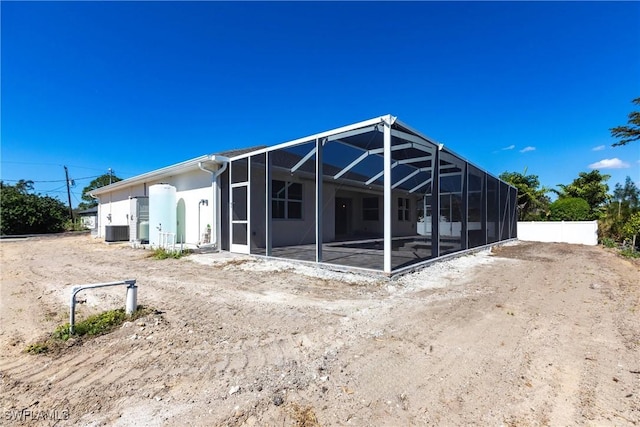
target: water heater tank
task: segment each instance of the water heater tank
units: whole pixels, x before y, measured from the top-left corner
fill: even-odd
[[[177,207],[176,196],[176,188],[168,184],[157,184],[149,187],[149,244],[156,247],[167,241],[161,240],[160,233],[171,233],[175,236],[177,225],[176,211]]]

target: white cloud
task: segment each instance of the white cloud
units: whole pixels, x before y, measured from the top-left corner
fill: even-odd
[[[591,150],[594,151],[601,151],[605,149],[607,147],[604,145],[600,145],[595,147]]]
[[[502,148],[502,151],[511,150],[513,150],[515,147],[515,145],[510,145],[510,146]]]
[[[520,149],[520,153],[524,153],[536,150],[536,148],[531,146],[528,146],[526,147],[521,150]]]
[[[617,169],[628,168],[630,167],[629,163],[624,162],[616,157],[611,159],[604,159],[600,161],[590,164],[588,167],[592,169]]]

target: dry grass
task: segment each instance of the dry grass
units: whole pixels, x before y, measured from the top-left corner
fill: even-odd
[[[296,403],[290,404],[288,409],[290,413],[294,420],[296,427],[320,427],[317,417],[312,406],[302,406]]]
[[[243,259],[232,259],[221,264],[220,267],[226,268],[229,267],[236,267],[246,263],[253,260]]]

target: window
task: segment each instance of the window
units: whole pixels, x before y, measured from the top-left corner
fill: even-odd
[[[302,219],[302,183],[284,182],[286,181],[272,180],[272,219]]]
[[[364,197],[363,200],[363,221],[379,221],[379,206],[378,197]]]
[[[407,198],[398,198],[398,220],[401,221],[409,221],[409,199]]]

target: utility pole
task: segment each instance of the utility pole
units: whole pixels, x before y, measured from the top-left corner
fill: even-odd
[[[71,202],[70,186],[70,182],[68,173],[68,169],[65,165],[64,167],[66,178],[67,191],[68,195],[69,212],[72,222],[74,220],[72,207]]]
[[[109,185],[111,185],[112,184],[113,170],[110,168],[108,168],[109,176]]]

